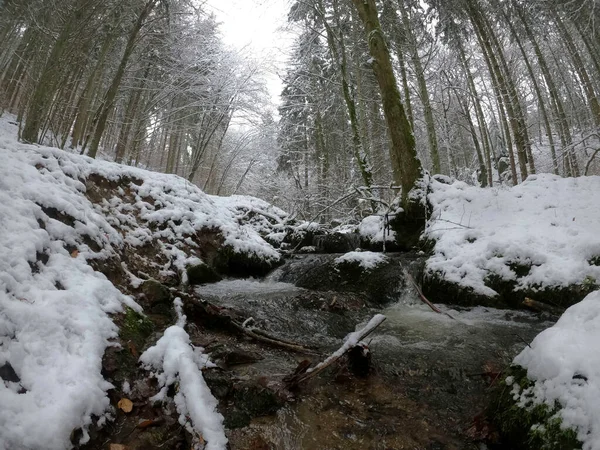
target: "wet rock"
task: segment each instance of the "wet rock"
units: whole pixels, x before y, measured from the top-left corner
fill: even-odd
[[[19,383],[20,379],[10,363],[6,362],[4,365],[0,366],[0,378],[3,380],[7,382],[12,382]]]
[[[553,307],[565,308],[579,302],[598,287],[595,280],[567,286],[519,288],[516,280],[507,280],[493,274],[488,275],[484,281],[486,286],[497,292],[497,296],[488,296],[477,293],[472,288],[459,285],[445,280],[442,275],[438,273],[426,272],[423,277],[423,292],[425,296],[435,303],[442,303],[466,306],[487,306],[517,308],[523,308],[525,298],[529,298],[549,305]],[[519,265],[513,265],[512,270],[517,274],[528,274],[527,266]]]
[[[235,386],[231,398],[234,406],[233,410],[228,411],[225,415],[225,426],[230,429],[243,427],[248,425],[253,418],[273,414],[284,405],[284,401],[275,391],[256,382],[250,382],[246,383],[241,383]]]
[[[235,251],[231,246],[224,246],[219,249],[219,254],[214,262],[214,266],[218,273],[244,278],[251,277],[262,277],[278,266],[283,263],[282,257],[274,258],[259,257],[253,253],[243,253]]]
[[[193,285],[212,283],[217,282],[222,280],[222,277],[211,267],[206,264],[202,263],[197,265],[189,266],[186,270],[187,275],[189,283]]]
[[[169,288],[157,281],[152,279],[142,282],[141,289],[143,296],[140,301],[146,312],[168,316],[172,316],[172,297]]]
[[[226,368],[232,366],[253,363],[263,359],[262,355],[256,352],[246,350],[236,347],[223,347],[214,351],[210,355],[211,359]]]
[[[356,264],[336,264],[334,260],[338,255],[306,255],[290,261],[281,270],[281,281],[288,282],[307,289],[320,291],[350,292],[364,295],[364,298],[376,304],[381,304],[396,300],[406,284],[403,273],[405,267],[415,280],[420,278],[420,274],[424,264],[424,259],[413,255],[401,257],[393,256],[388,256],[385,262],[370,270],[365,270]]]
[[[145,302],[150,308],[158,304],[171,304],[171,294],[169,288],[165,286],[159,282],[155,280],[147,280],[142,283],[141,288],[143,294],[145,298]]]
[[[313,242],[317,252],[322,253],[345,253],[359,248],[361,243],[360,236],[358,233],[345,233],[333,232],[313,237]]]

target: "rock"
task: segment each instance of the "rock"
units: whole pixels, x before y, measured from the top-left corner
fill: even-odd
[[[222,277],[211,267],[203,263],[187,267],[186,271],[188,279],[189,284],[195,285],[200,284],[212,283],[217,282],[222,280]]]
[[[512,391],[514,386],[518,384],[520,391],[533,386],[534,382],[527,377],[527,371],[519,366],[511,366],[503,375],[503,379],[496,387],[493,399],[487,411],[490,421],[496,426],[500,433],[500,443],[503,448],[509,448],[517,450],[538,449],[556,450],[581,448],[581,444],[577,439],[577,433],[572,429],[561,427],[561,420],[558,415],[559,405],[550,406],[544,403],[528,408],[518,407]],[[538,424],[540,427],[532,427],[532,424]]]
[[[509,307],[520,309],[524,307],[523,303],[526,297],[556,307],[565,308],[579,302],[598,287],[595,281],[590,281],[563,287],[559,286],[543,287],[520,288],[515,280],[506,280],[494,274],[488,275],[484,281],[486,286],[497,292],[497,296],[488,296],[475,292],[472,288],[459,285],[446,280],[439,273],[425,272],[423,279],[423,292],[425,296],[435,303],[443,303],[467,306],[477,306]],[[511,269],[518,274],[528,273],[526,266],[513,266]]]
[[[333,232],[320,235],[314,236],[313,241],[317,252],[322,253],[346,253],[360,247],[360,235],[357,233],[345,233]]]
[[[235,251],[231,246],[224,246],[220,248],[218,257],[214,260],[215,268],[219,273],[243,278],[252,277],[259,277],[264,276],[276,267],[283,263],[283,258],[280,257],[274,258],[259,257],[253,253],[243,253]]]
[[[251,351],[247,351],[237,347],[225,347],[215,351],[210,354],[212,360],[219,361],[225,368],[237,365],[254,363],[255,362],[263,359],[262,355],[256,352]]]
[[[141,285],[141,289],[144,296],[144,302],[147,306],[151,308],[157,305],[164,304],[170,305],[172,301],[171,294],[169,288],[157,281],[152,279],[144,281]]]
[[[303,288],[319,291],[350,292],[363,295],[368,300],[376,304],[384,304],[391,301],[397,300],[399,294],[405,285],[403,271],[404,267],[418,280],[424,264],[424,258],[415,256],[389,256],[385,262],[370,270],[364,270],[357,264],[337,264],[333,261],[339,255],[308,255],[289,262],[282,270],[280,281],[291,283]]]
[[[252,418],[273,414],[284,405],[284,400],[269,388],[261,385],[257,382],[249,382],[235,385],[232,394],[232,399],[234,406],[234,410],[230,413],[225,415],[225,426],[232,429],[247,426],[250,422]]]
[[[8,382],[12,382],[19,383],[20,379],[16,373],[12,366],[8,361],[4,365],[0,366],[0,378],[5,381]]]

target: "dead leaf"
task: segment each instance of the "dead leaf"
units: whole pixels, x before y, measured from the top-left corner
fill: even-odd
[[[151,419],[140,421],[142,422],[138,423],[137,428],[142,429],[158,426],[162,425],[164,423],[164,419],[160,418],[152,420]]]
[[[139,356],[139,354],[135,345],[131,342],[129,342],[128,345],[129,350],[132,355],[133,356],[137,359]]]
[[[130,400],[126,398],[122,398],[117,404],[118,408],[127,413],[131,412],[133,408],[133,402]]]
[[[72,258],[76,258],[79,254],[79,252],[76,248],[70,255]]]
[[[127,450],[127,447],[121,444],[110,444],[109,449],[110,450]]]

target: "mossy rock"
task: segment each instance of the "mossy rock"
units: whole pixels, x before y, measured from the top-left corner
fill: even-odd
[[[284,259],[280,258],[273,258],[261,257],[253,253],[244,253],[235,251],[231,246],[225,246],[220,249],[218,257],[214,261],[216,270],[220,273],[237,277],[260,277],[264,276],[276,267],[282,264]]]
[[[119,335],[121,343],[121,347],[108,347],[103,357],[103,372],[105,376],[109,377],[111,381],[119,383],[126,380],[130,380],[138,370],[138,357],[145,345],[148,338],[154,330],[154,325],[148,318],[127,307],[124,314],[116,318],[115,322],[119,327]]]
[[[541,404],[528,408],[519,407],[513,397],[513,385],[518,385],[521,391],[532,386],[533,382],[527,376],[526,370],[519,366],[511,366],[505,375],[503,380],[496,389],[488,413],[490,420],[497,428],[500,433],[502,448],[510,448],[516,450],[541,449],[548,450],[561,450],[582,449],[582,444],[577,439],[576,432],[572,429],[565,429],[561,427],[561,420],[557,415],[561,405],[556,404],[551,407],[545,404]],[[509,387],[505,381],[508,376],[512,377],[513,381]]]
[[[171,294],[169,288],[162,284],[158,281],[151,279],[143,282],[140,287],[145,298],[147,305],[151,307],[160,304],[171,304],[172,299]]]
[[[475,292],[472,288],[459,285],[444,279],[443,274],[435,272],[426,272],[423,278],[423,291],[426,297],[433,299],[437,302],[466,306],[483,306],[521,308],[526,297],[555,307],[566,308],[581,301],[590,293],[599,288],[595,280],[587,278],[581,283],[563,287],[559,286],[522,288],[518,287],[516,280],[506,280],[495,274],[489,274],[484,281],[485,285],[495,291],[498,295],[488,296]],[[526,268],[519,268],[520,271]]]
[[[187,267],[186,271],[188,279],[189,284],[194,285],[212,283],[214,283],[222,280],[222,278],[213,268],[206,264],[203,263]]]
[[[318,253],[346,253],[352,251],[361,246],[361,241],[359,233],[345,233],[333,232],[320,235],[314,236],[313,240],[313,244]]]
[[[145,316],[126,306],[126,310],[121,323],[119,335],[122,341],[130,341],[141,348],[150,334],[154,331],[154,324]]]
[[[141,286],[142,293],[144,294],[140,302],[144,308],[144,310],[150,313],[166,316],[171,316],[173,312],[172,309],[172,296],[169,288],[154,279],[150,279],[143,282]]]

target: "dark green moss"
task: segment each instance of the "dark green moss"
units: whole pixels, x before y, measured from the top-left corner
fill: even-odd
[[[127,307],[122,320],[119,334],[122,341],[126,343],[130,342],[137,346],[136,347],[141,348],[147,338],[154,330],[154,324],[145,316],[138,313],[131,308]]]
[[[503,381],[497,389],[488,412],[490,419],[496,426],[500,433],[503,447],[519,450],[533,449],[556,450],[562,450],[581,449],[581,443],[578,441],[574,430],[561,428],[561,419],[555,415],[559,410],[559,405],[555,404],[551,407],[545,404],[536,405],[530,408],[519,407],[512,395],[513,385],[509,386]],[[532,386],[533,382],[527,378],[527,373],[522,367],[512,366],[505,375],[513,377],[513,383],[518,384],[521,390]]]

